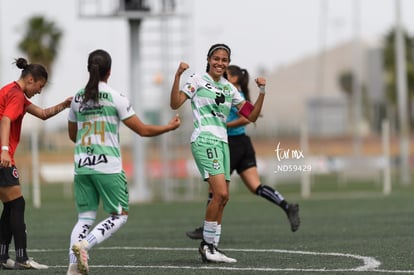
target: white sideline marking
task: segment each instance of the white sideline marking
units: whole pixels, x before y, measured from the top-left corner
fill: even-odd
[[[293,254],[312,255],[331,256],[352,258],[363,261],[363,265],[353,268],[336,269],[316,268],[310,268],[306,269],[298,268],[277,268],[245,267],[233,267],[212,265],[204,266],[181,266],[161,265],[157,266],[151,265],[104,265],[92,265],[89,267],[102,268],[130,268],[132,269],[137,268],[160,269],[194,269],[217,270],[240,271],[287,271],[310,272],[335,272],[358,271],[389,273],[414,273],[414,270],[385,270],[377,269],[382,263],[371,257],[346,253],[301,251],[291,250],[269,249],[242,249],[226,248],[226,251],[244,252],[263,253],[282,253]],[[144,250],[167,251],[197,251],[197,248],[180,248],[158,247],[99,247],[95,250]],[[29,249],[28,252],[57,252],[68,251],[68,249]],[[55,268],[68,267],[66,266],[60,266],[50,266],[50,268]]]
[[[244,252],[263,253],[288,253],[292,254],[315,255],[333,256],[353,258],[363,261],[363,265],[352,269],[345,269],[347,270],[360,271],[371,270],[378,267],[382,264],[375,259],[371,257],[367,257],[358,255],[339,253],[320,252],[300,251],[291,250],[269,249],[239,249],[225,248],[226,251]],[[107,248],[103,247],[102,249],[114,249],[135,250],[133,249],[142,250],[167,250],[165,251],[179,250],[183,251],[184,250],[197,250],[193,248],[173,248],[151,247],[117,247]]]

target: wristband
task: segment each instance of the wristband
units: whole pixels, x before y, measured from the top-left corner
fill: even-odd
[[[1,146],[1,150],[4,151],[9,151],[9,146]]]
[[[265,94],[266,90],[265,92],[265,86],[264,85],[260,85],[259,88],[259,92],[263,94]]]

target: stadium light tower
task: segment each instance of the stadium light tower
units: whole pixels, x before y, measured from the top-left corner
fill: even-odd
[[[362,147],[361,125],[362,119],[362,100],[361,73],[360,69],[362,66],[360,34],[361,26],[360,22],[361,20],[360,3],[358,0],[354,0],[353,5],[353,11],[354,17],[353,19],[354,37],[352,53],[353,57],[353,67],[352,90],[353,112],[353,121],[354,125],[353,134],[353,150],[355,155],[360,156]]]
[[[405,53],[406,51],[403,39],[403,29],[401,21],[401,5],[400,0],[395,0],[395,21],[396,27],[395,48],[395,54],[397,65],[397,84],[398,114],[400,126],[400,177],[402,185],[406,185],[410,184],[410,171],[409,166],[410,144],[410,128],[408,114],[408,108],[407,104],[408,100],[406,69]]]
[[[140,47],[141,33],[141,23],[145,18],[154,17],[168,16],[173,14],[173,8],[165,9],[166,6],[171,7],[175,5],[175,0],[160,0],[156,1],[136,0],[120,0],[116,1],[96,0],[79,0],[79,16],[82,18],[124,18],[128,20],[129,25],[130,47],[130,83],[131,99],[134,109],[139,117],[144,117],[143,111],[142,88],[141,51]],[[133,175],[134,181],[130,189],[130,200],[135,202],[146,201],[152,198],[147,183],[145,166],[146,154],[146,149],[144,145],[144,139],[134,135],[132,143],[133,145]]]

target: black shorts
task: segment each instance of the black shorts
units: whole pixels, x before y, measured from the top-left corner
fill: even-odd
[[[17,168],[14,166],[10,167],[1,167],[0,170],[0,187],[4,187],[17,185],[21,184],[19,182],[19,178]]]
[[[241,173],[246,169],[257,166],[254,148],[252,143],[250,137],[246,135],[238,135],[236,136],[228,136],[228,139],[230,151],[230,169],[231,174],[235,169],[239,175]]]

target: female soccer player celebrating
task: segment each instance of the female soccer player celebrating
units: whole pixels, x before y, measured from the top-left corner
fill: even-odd
[[[230,150],[230,173],[236,170],[245,185],[252,193],[265,199],[280,207],[286,214],[289,221],[292,233],[297,231],[300,225],[299,210],[299,205],[296,203],[288,203],[285,199],[278,191],[267,185],[261,183],[257,168],[255,152],[253,145],[250,138],[246,133],[246,126],[250,121],[239,115],[236,107],[232,107],[227,120],[227,126],[228,142]],[[235,86],[246,100],[250,101],[249,80],[249,74],[246,69],[242,69],[238,66],[233,64],[228,66],[226,74],[226,78]],[[203,228],[202,226],[190,231],[186,232],[187,236],[193,239],[202,239]],[[213,195],[209,191],[208,204]]]
[[[264,100],[266,79],[260,77],[255,80],[261,90],[254,106],[245,100],[233,85],[223,77],[230,62],[231,50],[226,44],[216,44],[211,46],[207,54],[207,72],[201,75],[193,74],[180,89],[180,79],[183,72],[190,67],[185,63],[180,63],[175,76],[170,98],[171,109],[178,109],[186,100],[190,99],[193,112],[194,128],[191,138],[191,148],[193,156],[203,179],[207,182],[212,193],[212,198],[206,209],[204,222],[203,239],[200,244],[199,251],[203,261],[232,263],[237,260],[224,255],[218,248],[221,232],[223,210],[229,198],[230,166],[230,158],[227,140],[227,131],[226,120],[232,106],[236,106],[241,114],[253,122],[258,118]]]
[[[68,118],[68,131],[70,139],[75,143],[75,151],[74,158],[75,167],[74,188],[75,200],[78,213],[78,220],[71,233],[71,249],[69,253],[69,266],[67,274],[87,274],[89,270],[88,261],[88,251],[93,247],[109,238],[128,221],[129,200],[126,176],[123,170],[119,137],[119,128],[121,122],[138,135],[147,137],[159,135],[178,128],[181,120],[176,116],[170,120],[167,125],[155,125],[145,124],[137,117],[127,97],[107,84],[111,71],[112,58],[105,50],[95,50],[89,54],[88,63],[89,80],[85,87],[78,92],[72,102]],[[100,200],[102,200],[104,210],[108,213],[109,217],[100,222],[90,231],[91,227],[95,221]]]

